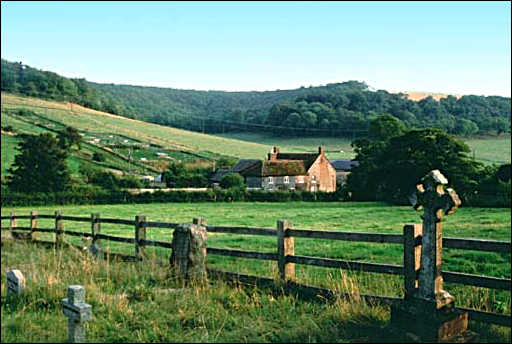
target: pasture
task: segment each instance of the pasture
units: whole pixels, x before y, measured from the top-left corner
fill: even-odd
[[[287,219],[293,222],[294,228],[305,229],[352,231],[401,234],[404,223],[421,223],[420,214],[408,207],[393,207],[380,203],[323,202],[251,203],[234,203],[184,203],[80,206],[57,206],[36,208],[40,214],[53,214],[56,209],[62,210],[64,215],[87,216],[91,213],[100,213],[101,217],[133,219],[136,214],[146,215],[149,221],[174,222],[191,222],[193,217],[203,216],[210,225],[243,226],[275,228],[277,219]],[[402,264],[403,250],[401,245],[373,243],[343,242],[295,238],[295,253],[300,255],[378,263]],[[510,241],[510,209],[462,208],[447,218],[444,224],[444,237],[478,238]],[[443,258],[443,270],[504,278],[511,278],[510,254],[446,249]],[[509,292],[446,283],[451,293],[457,298],[459,306],[510,314],[510,296]],[[386,276],[378,274],[349,271],[341,274],[354,280],[359,291],[364,293],[403,297],[403,277],[398,275]],[[246,250],[273,253],[276,249],[276,238],[216,233],[209,233],[208,247]],[[275,261],[259,261],[251,259],[227,257],[208,254],[208,265],[213,268],[274,278],[278,272]],[[307,266],[296,266],[296,277],[300,282],[329,288],[333,282],[343,280],[338,269]],[[133,226],[102,224],[102,233],[125,237],[134,237]],[[172,229],[150,228],[147,233],[147,239],[171,242]],[[103,245],[113,252],[133,254],[133,245],[105,241]],[[90,232],[90,223],[65,222],[65,229]],[[146,251],[167,260],[171,251],[161,248],[148,247]],[[53,228],[54,222],[50,219],[40,219],[39,228]],[[27,215],[32,208],[16,208],[16,214]],[[84,245],[79,238],[69,237],[69,241],[79,245]],[[53,234],[39,233],[41,239],[52,239]],[[2,217],[14,209],[2,208]],[[25,226],[20,219],[18,225]],[[8,225],[4,219],[2,226]]]
[[[276,137],[263,134],[243,133],[228,133],[220,136],[227,138],[263,144],[269,146],[279,146],[283,152],[316,152],[319,145],[324,145],[326,150],[326,154],[329,159],[350,159],[355,158],[355,153],[351,145],[352,139],[347,138],[323,137],[310,137],[306,138],[284,137]],[[502,164],[511,162],[511,138],[510,134],[503,134],[499,136],[490,136],[470,138],[462,137],[456,137],[460,140],[466,143],[471,149],[469,156],[485,164]]]
[[[97,134],[113,134],[122,135],[131,139],[161,146],[168,149],[197,153],[207,156],[212,155],[228,155],[236,157],[253,158],[260,158],[270,150],[271,146],[266,146],[261,144],[230,139],[144,122],[90,109],[74,104],[43,100],[35,98],[17,96],[2,92],[2,110],[27,109],[43,115],[47,118],[76,128],[81,131],[93,132]],[[9,124],[16,128],[21,127],[26,127],[26,123],[16,123],[2,112],[2,125]],[[14,123],[6,123],[7,120]]]
[[[471,157],[474,154],[476,160],[486,164],[495,163],[502,164],[511,162],[511,138],[510,134],[504,134],[496,137],[469,138],[463,141],[470,146],[471,150],[472,148]]]
[[[277,137],[263,134],[249,133],[228,133],[219,136],[227,138],[259,143],[268,146],[279,146],[282,152],[300,153],[301,152],[317,152],[319,146],[325,146],[326,154],[329,159],[351,159],[355,157],[355,153],[351,145],[351,139],[347,138],[323,137],[305,137],[297,138]]]

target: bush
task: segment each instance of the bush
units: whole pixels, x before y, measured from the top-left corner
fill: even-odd
[[[142,188],[142,183],[139,179],[134,176],[128,175],[130,176],[124,176],[120,178],[117,179],[117,183],[119,187],[124,188]]]
[[[221,179],[219,184],[221,187],[226,189],[235,187],[238,188],[245,188],[243,177],[236,173],[229,173],[224,176]]]
[[[105,155],[99,152],[94,152],[92,158],[95,161],[100,162],[104,162],[106,160]]]
[[[270,192],[259,190],[245,190],[236,188],[189,192],[180,190],[168,191],[145,192],[140,194],[132,194],[126,191],[117,190],[109,191],[97,186],[87,185],[64,192],[48,193],[18,193],[2,188],[1,199],[1,205],[7,207],[34,206],[61,205],[112,204],[171,202],[181,203],[186,202],[234,202],[238,201],[257,202],[271,202],[304,201],[308,202],[321,201],[326,202],[343,201],[342,192],[329,193],[319,192],[313,193],[305,191],[276,191]],[[485,192],[466,195],[463,201],[463,206],[494,207],[510,207],[511,194],[510,183],[499,183],[500,192],[490,195]]]

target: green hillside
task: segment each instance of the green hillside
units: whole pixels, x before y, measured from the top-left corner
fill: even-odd
[[[239,132],[272,135],[276,137],[344,137],[350,139],[355,135],[365,135],[371,119],[384,114],[390,114],[404,122],[407,126],[419,128],[433,127],[442,129],[451,134],[470,136],[510,132],[510,98],[495,96],[485,96],[466,95],[459,97],[449,96],[439,100],[429,97],[416,101],[410,100],[406,94],[396,94],[381,90],[374,91],[366,83],[354,80],[314,87],[260,92],[236,92],[184,90],[168,88],[93,83],[82,79],[66,78],[51,72],[39,70],[23,64],[1,60],[1,91],[46,99],[73,102],[90,108],[145,121],[205,133],[225,134]]]
[[[14,159],[16,145],[18,141],[17,134],[36,134],[49,131],[55,133],[69,125],[78,129],[82,135],[84,142],[80,151],[75,150],[69,160],[70,167],[74,173],[78,172],[82,161],[86,161],[111,170],[130,171],[142,174],[146,173],[155,174],[171,161],[191,161],[199,159],[206,160],[218,159],[223,156],[262,158],[269,150],[271,146],[208,135],[147,123],[93,110],[71,103],[47,101],[35,98],[17,96],[10,94],[2,93],[2,105],[1,118],[2,128],[12,128],[12,132],[2,131],[2,174],[4,174]],[[100,152],[107,158],[103,163],[96,162],[91,159],[94,152]],[[158,157],[155,153],[165,153],[166,157]],[[132,162],[126,161],[129,153],[133,158]],[[144,158],[148,161],[140,161]]]
[[[350,139],[326,137],[293,138],[277,137],[270,135],[250,133],[229,133],[217,136],[209,135],[144,122],[89,109],[72,103],[50,101],[2,93],[2,109],[1,118],[2,128],[11,126],[19,134],[24,133],[37,134],[42,132],[59,130],[69,125],[77,128],[83,135],[84,142],[80,151],[75,150],[69,160],[69,165],[73,173],[77,174],[82,163],[86,161],[102,168],[121,171],[130,171],[141,174],[154,174],[166,166],[169,161],[192,161],[198,159],[215,159],[225,156],[240,158],[263,158],[274,145],[280,146],[282,151],[295,152],[315,152],[319,145],[324,145],[329,159],[346,158],[353,158],[355,155],[350,144]],[[464,139],[473,150],[476,159],[486,163],[497,163],[510,162],[510,135],[502,135],[498,137]],[[2,174],[3,176],[14,159],[16,145],[19,139],[14,133],[2,131]],[[92,155],[96,152],[103,153],[107,159],[101,163],[92,161]],[[157,152],[167,154],[168,158],[155,157]],[[133,157],[132,164],[125,160],[129,154]],[[87,141],[99,140],[93,144],[87,144]],[[20,115],[20,110],[27,110],[24,115]],[[149,160],[144,163],[141,159]]]

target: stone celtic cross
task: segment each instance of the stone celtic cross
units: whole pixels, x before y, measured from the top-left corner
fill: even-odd
[[[444,191],[444,185],[448,184],[448,180],[443,176],[439,170],[433,170],[421,179],[421,183],[416,186],[418,190],[411,198],[411,202],[415,210],[423,209],[423,226],[421,256],[421,263],[419,275],[419,288],[414,298],[425,302],[429,305],[435,306],[435,310],[447,305],[451,304],[454,300],[453,296],[443,289],[442,266],[442,229],[441,222],[444,215],[453,214],[461,203],[460,199],[453,189],[448,188]]]
[[[68,334],[69,342],[76,343],[81,343],[85,342],[85,329],[84,322],[91,320],[92,316],[91,309],[91,305],[85,303],[85,290],[83,286],[77,285],[72,285],[67,287],[67,298],[62,299],[62,306],[64,315],[68,317]]]

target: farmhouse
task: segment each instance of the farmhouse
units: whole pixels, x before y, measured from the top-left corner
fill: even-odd
[[[339,159],[335,160],[330,160],[331,165],[333,166],[336,171],[336,177],[337,183],[338,185],[342,185],[346,183],[347,176],[351,173],[351,169],[354,167],[359,165],[358,161],[354,160],[344,159]]]
[[[240,161],[227,172],[239,173],[243,177],[246,184],[249,188],[259,188],[265,190],[299,190],[332,192],[336,191],[336,171],[327,158],[323,147],[320,146],[317,153],[281,153],[276,145],[268,155],[267,159],[263,160],[244,159]]]

